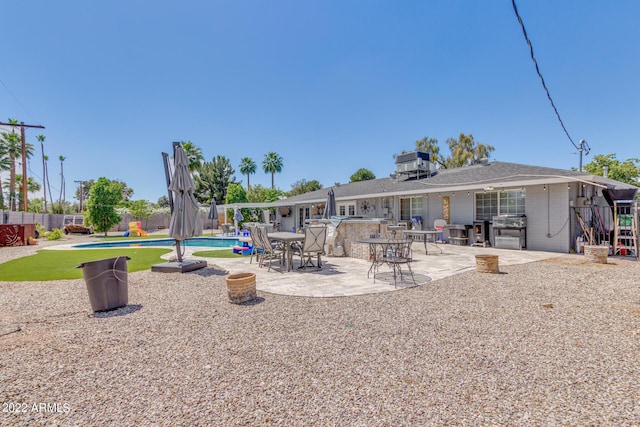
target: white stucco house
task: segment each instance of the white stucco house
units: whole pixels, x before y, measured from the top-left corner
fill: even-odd
[[[522,249],[561,252],[570,252],[576,248],[576,239],[583,235],[586,226],[598,241],[609,239],[613,218],[612,209],[605,197],[610,190],[632,190],[638,187],[599,176],[576,171],[495,161],[484,161],[454,169],[435,169],[426,153],[414,152],[397,156],[396,170],[388,177],[333,186],[338,216],[362,219],[384,220],[432,230],[435,219],[443,219],[454,228],[464,229],[469,243],[473,244],[479,229],[487,227],[486,244],[496,245],[498,235],[498,247],[507,241],[500,236],[522,236],[519,245]],[[308,220],[322,217],[329,187],[271,203],[251,206],[275,209],[275,222],[282,231],[303,227]],[[506,215],[515,220],[517,228],[501,229],[494,218]]]

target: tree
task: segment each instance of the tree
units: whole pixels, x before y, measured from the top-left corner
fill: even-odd
[[[217,201],[225,200],[226,196],[227,188],[230,183],[235,183],[234,170],[231,166],[229,159],[223,156],[216,156],[212,161],[203,163],[199,170],[198,174],[194,176],[196,188],[194,195],[200,203],[209,203],[214,196]]]
[[[371,180],[376,178],[375,174],[371,171],[367,169],[363,168],[359,168],[355,173],[351,175],[350,180],[351,183],[361,181]]]
[[[61,188],[60,189],[59,203],[63,206],[66,198],[65,185],[65,183],[63,165],[64,160],[67,158],[61,155],[59,156],[60,164]]]
[[[247,198],[249,202],[257,203],[266,202],[271,202],[279,200],[284,194],[282,190],[263,187],[262,185],[254,185],[247,193]]]
[[[184,150],[189,163],[188,169],[192,172],[198,170],[204,161],[204,156],[203,156],[201,148],[197,146],[190,141],[182,141],[181,143]]]
[[[240,172],[244,175],[247,175],[247,191],[250,191],[250,175],[256,172],[257,165],[252,159],[248,157],[243,157],[241,161],[239,168]]]
[[[3,147],[3,149],[9,157],[9,169],[10,173],[9,190],[9,209],[13,211],[17,210],[16,183],[16,166],[17,160],[21,158],[22,154],[22,138],[16,133],[14,128],[11,133],[5,132],[1,133],[0,143]],[[26,143],[25,146],[27,159],[33,155],[34,149],[33,144]],[[8,122],[13,125],[18,125],[18,121],[14,119],[8,119]]]
[[[638,164],[640,161],[638,158],[630,158],[622,162],[616,159],[616,154],[608,154],[606,155],[595,155],[593,161],[583,166],[583,170],[589,173],[597,175],[604,176],[604,168],[608,167],[608,172],[607,176],[611,179],[637,186],[640,186],[640,167]]]
[[[156,203],[156,206],[160,208],[170,208],[170,202],[168,196],[163,196],[159,197]]]
[[[226,193],[225,204],[230,205],[237,203],[244,203],[248,202],[246,191],[244,189],[241,184],[237,183],[230,183],[227,188]],[[240,209],[244,219],[243,221],[248,221],[250,214],[250,209],[244,208]],[[228,219],[233,219],[234,215],[234,209],[227,209],[226,214]]]
[[[440,150],[437,139],[425,136],[421,139],[416,141],[415,146],[416,151],[425,152],[429,154],[430,162],[439,164],[444,167],[446,167],[446,159],[440,155]]]
[[[478,161],[483,158],[488,158],[491,152],[495,150],[493,146],[474,141],[473,134],[465,135],[464,133],[460,133],[458,139],[448,138],[447,143],[451,152],[451,157],[446,160],[446,167],[449,168],[462,167],[470,161]]]
[[[22,192],[23,188],[22,175],[20,174],[16,174],[16,185],[18,189],[17,195],[18,205],[22,206],[23,201],[22,197],[24,196]],[[27,177],[27,193],[35,193],[41,189],[41,185],[37,182],[31,177]],[[8,188],[8,183],[5,183],[5,188]]]
[[[95,231],[100,232],[104,232],[106,237],[109,229],[120,222],[121,218],[116,211],[116,207],[122,200],[123,189],[121,183],[112,181],[104,177],[100,177],[97,181],[91,188],[90,194],[87,203],[87,208],[85,214],[85,218],[87,223],[94,226]]]
[[[0,139],[0,178],[1,178],[1,172],[9,170],[11,162],[10,161],[9,153],[5,145],[1,142],[4,140]],[[0,179],[0,210],[4,208],[4,198],[2,190],[3,187],[1,179]]]
[[[276,172],[279,173],[282,171],[283,165],[283,160],[281,156],[274,152],[270,152],[265,155],[262,166],[265,173],[271,173],[271,188],[273,189],[275,188],[274,181],[274,175]]]
[[[136,220],[141,221],[145,221],[145,227],[146,229],[147,221],[153,213],[153,209],[152,204],[145,200],[137,200],[131,202],[128,209],[130,213]]]
[[[292,184],[292,188],[288,195],[290,196],[294,196],[321,189],[323,188],[319,181],[315,180],[307,181],[303,179]]]
[[[43,135],[37,135],[36,138],[40,143],[41,147],[42,160],[43,172],[43,178],[44,210],[46,213],[47,209],[47,171],[45,159],[44,144],[46,137]]]
[[[44,155],[45,171],[46,180],[47,184],[46,188],[44,189],[45,193],[48,189],[49,197],[49,199],[52,205],[54,202],[52,195],[50,183],[50,180],[48,176],[48,163],[49,157],[46,155]]]

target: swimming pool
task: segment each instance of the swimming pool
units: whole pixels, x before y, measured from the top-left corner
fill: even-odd
[[[172,247],[175,243],[175,239],[154,239],[150,240],[127,240],[92,243],[85,243],[72,246],[77,249],[94,248],[107,248],[130,247]],[[232,237],[227,238],[223,237],[196,237],[182,241],[182,245],[187,246],[192,246],[216,248],[231,248],[237,245],[242,247],[242,243],[236,238]]]

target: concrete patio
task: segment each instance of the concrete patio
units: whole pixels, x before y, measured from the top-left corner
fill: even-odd
[[[298,270],[300,259],[295,257],[292,271],[288,272],[286,267],[274,262],[270,271],[265,267],[259,267],[255,260],[250,264],[250,256],[240,256],[236,258],[205,258],[210,266],[216,266],[225,270],[232,274],[243,272],[251,272],[256,274],[256,286],[258,290],[275,294],[295,296],[316,297],[338,297],[388,292],[415,286],[409,275],[404,275],[404,280],[398,280],[395,287],[391,270],[387,265],[380,266],[375,282],[372,275],[367,279],[370,261],[346,257],[323,257],[322,269],[312,268]],[[429,245],[427,256],[421,243],[416,242],[413,246],[413,260],[411,267],[418,286],[459,273],[476,269],[475,255],[486,254],[498,255],[500,267],[537,261],[567,255],[558,253],[531,251],[524,251],[450,245],[446,244],[439,245],[442,253],[433,245]],[[211,248],[188,247],[184,257],[188,259],[196,258],[192,253]],[[167,254],[168,258],[175,254]],[[402,271],[408,271],[405,266]]]

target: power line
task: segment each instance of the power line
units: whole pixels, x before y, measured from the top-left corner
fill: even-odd
[[[4,82],[0,79],[0,83],[7,91],[11,96],[18,104],[27,114],[29,116],[36,122],[40,122],[33,117],[33,116],[26,108],[22,103],[13,93]]]
[[[566,135],[576,150],[581,150],[574,142],[567,130],[562,120],[550,94],[540,70],[536,59],[534,55],[532,44],[527,34],[524,23],[519,14],[516,5],[515,0],[512,0],[513,9],[523,32],[523,34],[528,45],[530,50],[530,55],[532,59],[535,66],[536,71],[541,81],[543,87],[560,124]]]

